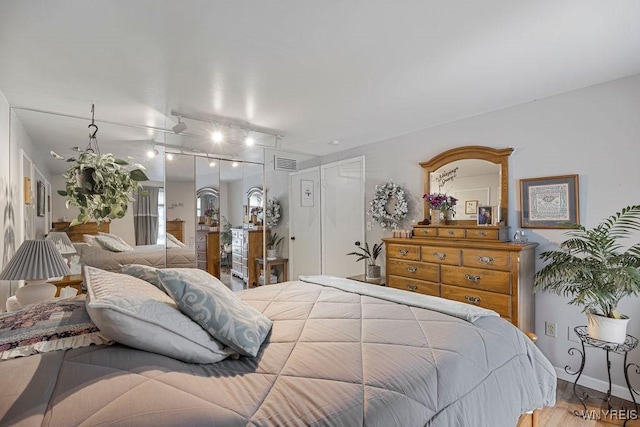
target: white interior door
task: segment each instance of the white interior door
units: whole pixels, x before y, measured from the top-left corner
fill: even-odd
[[[320,229],[321,225],[320,214],[320,172],[318,166],[290,174],[290,189],[289,206],[290,230],[289,253],[289,280],[297,280],[299,275],[321,274],[321,246],[320,242],[321,238]]]
[[[323,274],[345,277],[364,273],[365,265],[361,262],[356,262],[356,257],[347,257],[346,254],[356,250],[355,241],[365,242],[365,203],[364,156],[356,158],[340,161],[321,166],[321,173],[322,193],[321,197],[322,215],[322,270]]]

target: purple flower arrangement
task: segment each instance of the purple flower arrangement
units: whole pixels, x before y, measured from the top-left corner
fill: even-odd
[[[431,194],[424,194],[423,199],[428,202],[431,208],[443,211],[448,210],[452,210],[456,204],[458,200],[455,198],[442,193],[435,193]]]

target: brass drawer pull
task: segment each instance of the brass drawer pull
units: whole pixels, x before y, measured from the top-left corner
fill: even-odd
[[[440,260],[444,260],[446,258],[446,254],[444,253],[434,252],[433,255],[436,258]]]
[[[477,305],[481,300],[481,298],[479,297],[473,297],[469,295],[465,295],[465,297],[466,301],[472,304],[476,304]]]
[[[478,256],[477,258],[479,262],[483,264],[488,265],[492,264],[494,260],[494,258],[490,256]]]
[[[416,291],[418,287],[416,286],[418,285],[415,285],[407,284],[407,289],[410,291]]]
[[[409,251],[405,249],[400,249],[402,250],[399,250],[400,255],[405,256],[409,253]]]
[[[416,273],[418,270],[418,268],[413,266],[407,266],[406,268],[408,272],[412,273]]]
[[[429,234],[429,230],[427,230],[423,229],[422,232],[422,234]]]
[[[487,232],[483,231],[479,231],[475,233],[479,236],[486,236],[487,234]]]
[[[446,233],[449,235],[453,236],[455,233],[455,231],[451,230],[450,230]]]
[[[467,280],[468,280],[474,283],[478,283],[480,281],[481,277],[480,275],[476,275],[466,274],[465,276]]]

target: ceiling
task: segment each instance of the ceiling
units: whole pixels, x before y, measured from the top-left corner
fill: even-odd
[[[296,0],[265,1],[157,0],[1,0],[0,5],[0,89],[11,104],[88,118],[92,102],[96,104],[96,119],[167,129],[178,123],[172,112],[267,128],[285,136],[280,140],[263,134],[260,144],[312,155],[323,155],[640,72],[640,2],[633,0],[605,2],[599,0],[515,2],[511,0],[465,1],[343,1],[303,2]],[[165,132],[102,124],[97,138],[104,147],[120,146],[137,156],[152,140],[236,157],[247,150],[233,143],[221,149],[207,139],[211,124],[184,120],[195,137],[181,137]],[[57,151],[87,144],[87,121],[15,110],[34,143]]]

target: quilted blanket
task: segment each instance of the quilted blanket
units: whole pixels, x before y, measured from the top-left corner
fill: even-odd
[[[167,248],[163,245],[149,245],[135,246],[133,251],[123,252],[115,252],[105,249],[98,245],[75,244],[75,247],[80,258],[79,262],[83,265],[88,265],[108,271],[119,272],[124,264],[138,264],[147,265],[159,268],[169,267],[172,268],[190,268],[195,267],[195,249],[188,247],[177,247]]]
[[[472,322],[435,311],[307,282],[294,281],[243,291],[240,297],[273,320],[274,326],[257,356],[224,361],[211,365],[195,365],[121,346],[97,346],[37,355],[0,362],[0,377],[5,385],[0,396],[0,425],[57,426],[97,425],[264,426],[282,425],[371,426],[514,426],[521,413],[555,403],[556,376],[551,365],[523,333],[497,316],[484,316]]]

